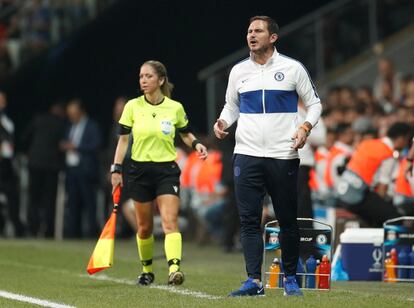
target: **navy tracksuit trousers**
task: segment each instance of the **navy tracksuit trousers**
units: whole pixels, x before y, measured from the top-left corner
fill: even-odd
[[[256,157],[239,154],[235,154],[233,165],[234,170],[235,190],[240,220],[241,241],[244,253],[247,275],[255,279],[261,279],[261,268],[263,260],[263,251],[264,247],[261,226],[263,199],[267,191],[271,198],[275,213],[280,226],[280,242],[284,272],[286,276],[295,275],[299,254],[299,232],[297,220],[298,171],[299,165],[299,159],[292,159],[288,160]]]

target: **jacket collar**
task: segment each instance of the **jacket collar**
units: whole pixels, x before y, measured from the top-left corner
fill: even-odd
[[[250,59],[253,64],[257,66],[264,67],[262,66],[266,67],[271,66],[276,60],[279,55],[278,51],[277,51],[276,47],[274,47],[272,56],[268,59],[266,63],[262,65],[254,61],[252,53],[250,51]]]

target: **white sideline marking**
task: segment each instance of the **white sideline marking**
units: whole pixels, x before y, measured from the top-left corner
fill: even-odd
[[[167,291],[173,293],[182,295],[191,296],[198,298],[210,299],[211,300],[222,299],[223,297],[211,295],[202,292],[187,290],[189,289],[178,288],[162,285],[158,285],[154,284],[148,287]],[[132,280],[124,279],[113,278],[108,276],[104,274],[96,275],[92,276],[84,274],[80,274],[76,276],[86,278],[105,281],[110,281],[121,284],[132,285],[136,285],[136,281]],[[49,268],[39,265],[32,265],[24,263],[11,261],[5,261],[5,263],[15,266],[35,269],[39,270],[56,272],[73,276],[73,273],[69,271],[61,269],[55,269]]]
[[[193,291],[186,289],[173,287],[169,286],[152,284],[148,287],[150,288],[162,290],[172,293],[200,298],[214,300],[219,299],[223,297],[210,295],[202,292],[197,291]],[[136,285],[136,281],[132,280],[115,278],[111,278],[104,274],[96,276],[80,275],[91,279],[105,281],[109,281],[122,284],[132,285]]]
[[[5,298],[22,302],[24,302],[41,306],[45,307],[58,308],[76,308],[75,306],[71,306],[57,303],[46,300],[44,300],[37,298],[27,296],[0,290],[0,297],[4,297]]]

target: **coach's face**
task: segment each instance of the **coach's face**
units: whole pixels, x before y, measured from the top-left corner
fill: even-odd
[[[249,26],[247,34],[247,41],[250,51],[255,52],[259,52],[268,50],[269,48],[273,48],[273,44],[278,38],[277,34],[270,34],[268,30],[268,26],[266,21],[260,20],[254,20]]]

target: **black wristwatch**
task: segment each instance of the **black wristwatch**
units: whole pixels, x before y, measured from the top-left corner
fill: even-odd
[[[110,168],[110,172],[111,174],[113,173],[117,173],[121,174],[122,172],[122,165],[120,164],[115,164],[117,163],[113,164],[112,164]]]

